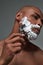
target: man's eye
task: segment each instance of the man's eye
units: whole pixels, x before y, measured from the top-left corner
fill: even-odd
[[[41,20],[41,21],[43,25],[43,20]]]
[[[36,19],[37,21],[38,17],[34,15],[33,15],[34,19]]]

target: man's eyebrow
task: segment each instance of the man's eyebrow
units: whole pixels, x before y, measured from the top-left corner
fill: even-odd
[[[35,13],[40,19],[41,17],[39,14]],[[40,20],[43,21],[43,18]]]
[[[34,13],[40,18],[41,17],[38,13]]]

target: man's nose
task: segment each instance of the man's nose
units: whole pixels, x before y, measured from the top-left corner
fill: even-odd
[[[37,23],[40,27],[42,27],[42,23],[40,19],[39,20],[38,18]]]

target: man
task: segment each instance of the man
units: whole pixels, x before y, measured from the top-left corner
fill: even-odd
[[[7,36],[9,37],[4,40],[0,41],[0,44],[3,44],[3,48],[0,58],[0,65],[43,65],[43,50],[42,50],[38,47],[30,42],[32,41],[30,40],[35,40],[39,34],[42,26],[43,24],[43,15],[39,8],[38,8],[34,6],[26,6],[24,7],[18,11],[15,18],[15,22],[12,32],[9,36]]]

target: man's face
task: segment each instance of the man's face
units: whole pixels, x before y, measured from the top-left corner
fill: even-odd
[[[37,33],[39,33],[41,28],[43,24],[43,21],[42,14],[39,9],[34,9],[36,8],[32,9],[32,8],[29,9],[25,12],[24,17],[25,15],[32,24],[36,24],[40,26],[40,29],[34,28],[32,30]]]

